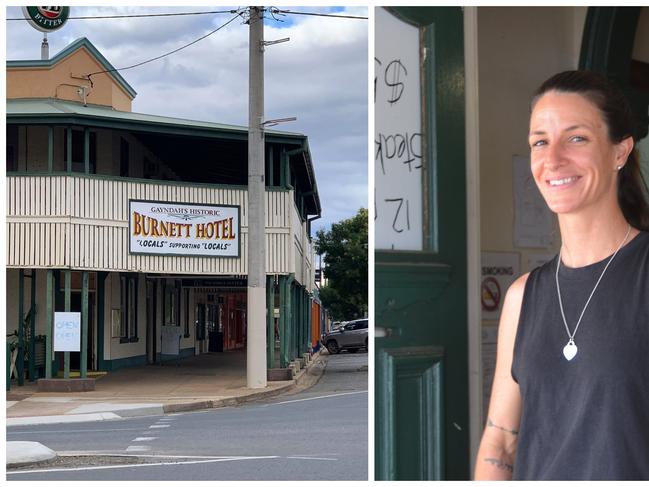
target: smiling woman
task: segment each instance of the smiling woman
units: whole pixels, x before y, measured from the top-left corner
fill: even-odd
[[[649,340],[649,216],[647,190],[634,149],[634,127],[632,113],[623,94],[604,77],[587,71],[567,71],[551,77],[538,89],[532,103],[529,139],[533,177],[550,209],[558,215],[562,244],[558,257],[518,279],[509,289],[501,316],[497,362],[487,423],[476,463],[476,479],[522,479],[526,480],[649,479],[649,455],[648,422],[649,396],[643,374],[649,367],[646,347]]]

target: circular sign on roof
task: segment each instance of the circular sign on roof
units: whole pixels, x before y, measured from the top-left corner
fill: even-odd
[[[29,6],[27,7],[22,7],[23,13],[28,22],[37,30],[47,33],[52,32],[62,27],[68,19],[70,11],[70,7],[65,7],[43,6],[38,7],[34,6]]]

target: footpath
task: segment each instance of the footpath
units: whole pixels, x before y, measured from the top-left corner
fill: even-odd
[[[20,387],[12,385],[11,391],[7,391],[6,427],[19,426],[118,420],[124,418],[166,414],[234,406],[309,387],[317,382],[326,367],[327,352],[315,354],[291,380],[269,381],[267,387],[262,389],[249,389],[246,385],[246,352],[227,352],[208,354],[167,362],[162,365],[150,365],[117,370],[97,379],[95,391],[71,393],[38,393],[36,383],[26,383]],[[17,466],[53,459],[56,453],[37,442],[19,442],[7,441],[7,466]]]

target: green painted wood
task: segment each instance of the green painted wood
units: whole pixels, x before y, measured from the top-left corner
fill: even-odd
[[[302,346],[303,342],[302,339],[303,331],[302,327],[303,315],[302,308],[303,308],[301,287],[296,285],[295,290],[296,318],[295,322],[296,330],[296,342],[295,346],[296,350],[296,357],[300,357],[302,354]]]
[[[61,310],[63,305],[61,299],[61,293],[60,293],[62,280],[61,279],[62,272],[58,269],[53,269],[54,287],[54,304],[53,313],[52,317],[54,318],[54,312]],[[60,356],[61,352],[53,352],[52,371],[52,377],[57,377],[59,373],[60,367]],[[52,351],[53,349],[53,341],[52,344]],[[58,353],[58,359],[56,358]]]
[[[97,368],[101,371],[106,370],[106,367],[104,357],[104,343],[105,321],[105,282],[108,272],[97,272],[97,353]]]
[[[636,126],[635,135],[637,140],[644,138],[649,132],[649,93],[632,88],[630,84],[630,78],[632,59],[638,25],[642,7],[625,7],[589,7],[585,23],[579,62],[579,68],[599,72],[616,81],[625,92],[630,102],[634,115]]]
[[[28,366],[29,382],[34,382],[36,373],[35,366],[36,340],[36,328],[35,324],[36,320],[36,270],[32,269],[30,276],[30,309],[29,314],[30,332],[29,349]]]
[[[376,374],[381,380],[377,382],[377,396],[383,399],[377,403],[377,413],[388,419],[377,432],[386,446],[382,451],[383,456],[380,460],[382,471],[381,476],[385,478],[399,478],[403,480],[442,480],[444,468],[443,387],[443,366],[444,352],[441,347],[407,347],[384,349],[377,353],[377,365]],[[399,448],[407,441],[421,446],[413,456],[411,450]],[[404,400],[409,404],[409,408],[394,407]],[[412,421],[412,414],[416,414],[422,421]]]
[[[24,385],[24,351],[25,341],[24,318],[24,269],[19,269],[19,281],[18,312],[18,350],[16,362],[16,368],[18,385],[20,386]]]
[[[267,167],[266,171],[268,183],[268,186],[275,186],[274,156],[274,152],[273,148],[269,146],[267,151],[268,153],[266,159]]]
[[[81,309],[81,334],[80,357],[80,378],[87,378],[87,366],[88,328],[88,313],[89,309],[88,296],[88,287],[89,273],[83,270],[82,275]]]
[[[306,325],[307,335],[305,343],[306,343],[307,351],[310,351],[312,344],[312,316],[311,301],[310,297],[307,292],[305,297],[306,301]]]
[[[403,251],[375,251],[375,322],[388,336],[376,339],[375,384],[375,476],[377,480],[452,480],[469,479],[469,443],[467,345],[466,220],[463,25],[462,9],[458,7],[402,7],[388,9],[402,20],[417,26],[427,54],[423,67],[422,102],[422,124],[424,159],[423,187],[424,201],[424,250],[419,252]]]
[[[53,155],[54,151],[53,144],[54,146],[53,139],[53,128],[52,126],[48,126],[48,173],[52,173],[53,171]]]
[[[638,20],[641,12],[641,7],[589,7],[584,28],[579,63],[580,69],[586,69],[600,72],[627,85],[628,83],[631,59]]]
[[[72,128],[68,126],[66,129],[67,144],[67,148],[66,169],[67,173],[72,173]]]
[[[88,127],[84,127],[84,173],[89,175],[90,171],[90,131]]]
[[[280,348],[280,367],[283,368],[287,367],[286,346],[286,312],[287,314],[286,305],[286,286],[285,282],[288,278],[285,276],[279,276],[279,326]]]
[[[212,139],[239,140],[243,141],[247,140],[247,132],[243,129],[232,128],[232,129],[201,126],[192,121],[193,125],[181,123],[177,124],[166,121],[161,122],[109,117],[78,114],[45,113],[39,114],[10,112],[11,106],[7,107],[6,124],[44,125],[49,124],[63,126],[86,126],[94,128],[162,134],[178,136],[203,137]],[[303,147],[305,136],[300,134],[293,134],[286,132],[279,132],[273,133],[265,130],[265,137],[266,143]]]
[[[298,355],[298,328],[297,324],[298,318],[297,287],[297,284],[293,283],[291,287],[291,360],[294,360]]]
[[[48,380],[52,378],[52,337],[53,315],[54,310],[53,307],[53,271],[49,268],[46,272],[46,305],[45,328],[46,343],[45,344],[45,376]]]
[[[267,294],[266,299],[266,315],[267,321],[266,325],[267,329],[267,351],[266,355],[267,359],[267,369],[275,368],[275,351],[274,316],[274,300],[275,296],[274,281],[274,276],[267,276],[266,289]]]
[[[65,298],[65,312],[70,312],[71,308],[71,270],[65,270],[64,274]],[[64,354],[64,378],[69,380],[70,374],[70,352],[66,351]]]

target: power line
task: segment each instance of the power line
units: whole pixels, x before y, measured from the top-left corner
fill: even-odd
[[[215,14],[236,13],[238,10],[222,10],[220,11],[187,12],[169,13],[147,14],[114,15],[96,16],[72,16],[68,17],[68,20],[83,20],[106,19],[136,18],[153,17],[189,16],[194,15],[206,15]],[[28,21],[24,18],[8,18],[7,21]]]
[[[228,21],[215,29],[195,40],[181,47],[167,53],[133,65],[121,68],[100,71],[88,74],[87,76],[89,80],[94,75],[106,73],[115,72],[131,69],[163,58],[180,51],[212,35],[225,27],[241,16],[241,12],[237,11],[232,11],[238,13]]]
[[[315,16],[336,18],[359,19],[363,20],[367,20],[369,17],[347,15],[331,14],[320,13],[312,12],[304,12],[285,10],[281,10],[276,8],[272,8],[271,12],[275,13],[288,14],[298,15]]]
[[[193,15],[206,15],[217,14],[236,13],[238,10],[219,10],[215,11],[189,12],[166,13],[148,14],[113,15],[97,16],[71,16],[67,20],[84,20],[107,19],[139,18],[156,17],[190,16]],[[296,15],[316,16],[336,18],[358,19],[367,20],[369,17],[345,15],[310,12],[302,12],[286,10],[281,10],[272,6],[270,9],[271,13],[291,14]],[[7,18],[6,21],[28,21],[24,18]]]

